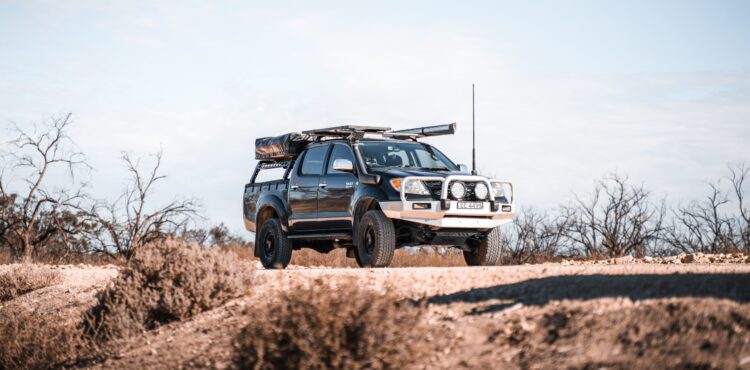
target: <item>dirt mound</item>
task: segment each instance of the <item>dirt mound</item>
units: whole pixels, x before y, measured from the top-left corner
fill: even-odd
[[[618,307],[605,310],[603,305],[588,304],[543,310],[532,316],[517,315],[490,330],[488,342],[493,348],[486,360],[506,362],[513,367],[526,368],[625,369],[639,368],[644,369],[728,369],[750,364],[750,307],[727,300],[703,299],[674,299],[666,301],[651,301],[638,304],[628,301],[620,301]]]

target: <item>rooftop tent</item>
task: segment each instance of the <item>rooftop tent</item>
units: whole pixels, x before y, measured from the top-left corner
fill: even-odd
[[[272,137],[258,138],[255,142],[255,153],[256,160],[276,160],[291,159],[297,156],[312,139],[310,135],[298,133],[288,133],[288,134]]]

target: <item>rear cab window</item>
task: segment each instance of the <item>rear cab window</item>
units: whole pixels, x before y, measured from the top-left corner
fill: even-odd
[[[324,164],[329,147],[329,145],[324,145],[308,149],[303,159],[303,162],[300,170],[300,174],[304,176],[317,176],[321,175],[323,170]]]

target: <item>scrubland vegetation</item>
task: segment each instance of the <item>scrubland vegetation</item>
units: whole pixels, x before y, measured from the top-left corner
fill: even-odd
[[[206,229],[194,227],[200,218],[198,200],[178,197],[166,204],[152,204],[151,195],[164,176],[160,171],[162,156],[161,152],[142,159],[123,152],[122,160],[129,177],[121,195],[113,201],[94,199],[87,194],[85,184],[77,179],[91,169],[68,135],[71,115],[49,120],[29,132],[14,127],[15,139],[4,149],[0,177],[0,257],[4,260],[36,260],[50,262],[92,261],[121,262],[131,259],[139,248],[152,242],[172,238],[184,239],[203,246],[220,246],[240,252],[250,244],[241,237],[231,234],[224,224]],[[726,176],[708,185],[706,195],[686,204],[668,205],[667,199],[657,198],[645,185],[635,183],[624,174],[612,173],[598,180],[591,192],[572,194],[570,200],[553,209],[544,210],[522,207],[512,225],[505,228],[503,264],[535,263],[562,258],[606,258],[626,256],[660,256],[681,253],[750,253],[750,205],[747,198],[747,184],[750,168],[742,162],[728,166]],[[305,265],[350,266],[349,261],[337,255],[323,256],[302,252],[295,257],[293,264]],[[428,253],[415,259],[404,253],[396,262],[397,266],[454,264],[452,258],[434,258]],[[68,175],[68,184],[52,183],[52,173]]]

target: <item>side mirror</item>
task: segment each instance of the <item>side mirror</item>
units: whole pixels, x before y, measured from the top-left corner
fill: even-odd
[[[338,158],[340,159],[335,159],[333,163],[333,169],[337,171],[346,172],[352,172],[354,171],[353,164],[350,160],[346,159]]]
[[[468,166],[464,164],[459,164],[459,171],[463,173],[469,173],[470,171]]]

